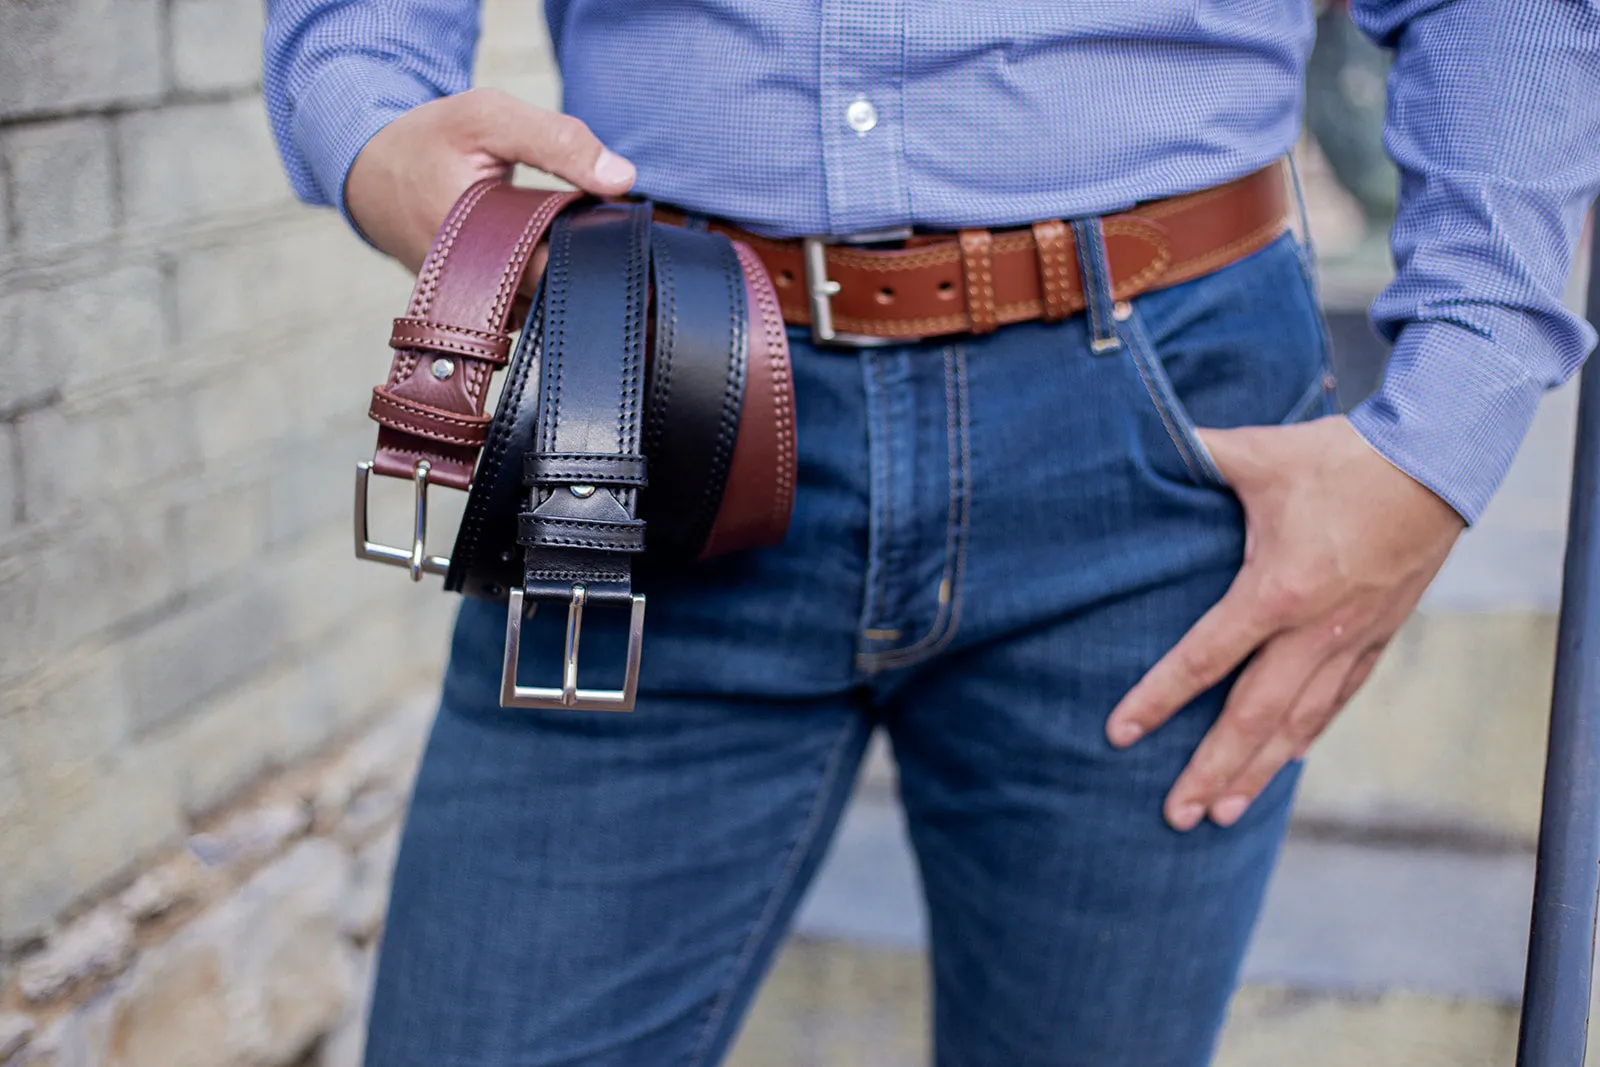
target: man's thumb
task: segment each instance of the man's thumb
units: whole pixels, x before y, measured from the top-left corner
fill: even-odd
[[[479,125],[482,149],[507,162],[519,162],[558,177],[583,190],[600,195],[620,195],[632,187],[637,173],[630,162],[607,149],[580,119],[530,106],[504,93],[486,94]]]
[[[1255,450],[1251,440],[1253,428],[1246,427],[1237,429],[1196,428],[1196,436],[1225,480],[1232,485],[1237,485],[1242,478],[1247,478]]]

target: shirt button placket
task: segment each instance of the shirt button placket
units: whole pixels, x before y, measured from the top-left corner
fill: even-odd
[[[909,214],[903,159],[903,137],[899,89],[905,44],[902,0],[823,0],[821,14],[821,80],[823,166],[831,233],[842,235],[888,229],[905,224]]]

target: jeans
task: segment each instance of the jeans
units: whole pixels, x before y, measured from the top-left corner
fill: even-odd
[[[1127,751],[1112,750],[1102,731],[1111,706],[1225,590],[1243,559],[1244,515],[1193,428],[1305,420],[1331,410],[1324,331],[1297,243],[1291,235],[1215,274],[1115,306],[1097,284],[1093,314],[956,339],[860,350],[817,349],[793,333],[800,491],[784,544],[639,580],[648,600],[639,702],[634,714],[500,709],[497,703],[504,610],[478,601],[461,604],[440,710],[411,800],[375,984],[367,1067],[705,1067],[721,1060],[839,821],[871,731],[887,731],[929,912],[936,1060],[940,1067],[1194,1067],[1208,1062],[1286,825],[1298,766],[1285,769],[1235,827],[1174,832],[1162,821],[1161,800],[1223,705],[1225,683]],[[623,612],[585,613],[581,684],[617,685],[626,639]],[[565,610],[550,604],[524,627],[521,681],[557,685]]]

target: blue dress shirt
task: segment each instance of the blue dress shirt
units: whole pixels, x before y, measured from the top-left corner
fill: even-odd
[[[1302,72],[1314,29],[1308,0],[546,0],[546,13],[564,82],[565,107],[638,167],[638,192],[774,234],[851,233],[900,227],[998,226],[1107,212],[1143,200],[1208,187],[1250,172],[1289,150],[1300,126]],[[1355,428],[1391,461],[1440,495],[1470,521],[1478,518],[1505,473],[1545,390],[1573,375],[1595,341],[1591,330],[1560,303],[1585,209],[1600,188],[1600,0],[1351,0],[1361,28],[1397,53],[1389,88],[1388,147],[1402,171],[1400,206],[1392,240],[1398,274],[1374,304],[1373,321],[1395,347],[1382,389],[1350,414]],[[267,0],[264,89],[275,134],[296,193],[311,203],[341,205],[344,176],[367,139],[399,114],[432,98],[468,88],[479,23],[475,0]]]

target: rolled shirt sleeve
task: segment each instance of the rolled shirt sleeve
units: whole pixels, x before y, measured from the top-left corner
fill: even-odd
[[[476,0],[268,0],[263,45],[263,92],[275,141],[296,196],[310,204],[335,206],[348,218],[343,196],[344,182],[357,155],[373,135],[401,114],[432,99],[465,90],[470,85],[473,56],[479,33],[479,10]]]
[[[1385,142],[1401,174],[1399,206],[1391,240],[1397,275],[1372,306],[1373,324],[1394,346],[1381,388],[1349,415],[1354,428],[1387,459],[1438,494],[1469,522],[1477,521],[1502,480],[1546,390],[1573,376],[1596,341],[1593,330],[1561,303],[1585,212],[1600,187],[1600,0],[1354,0],[1351,13],[1371,37],[1394,50]]]

